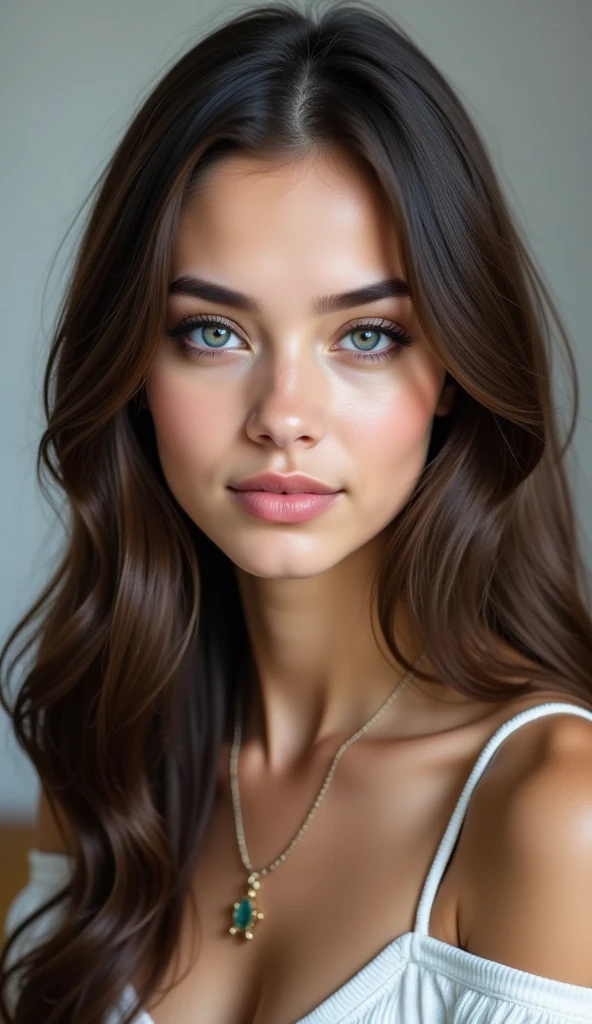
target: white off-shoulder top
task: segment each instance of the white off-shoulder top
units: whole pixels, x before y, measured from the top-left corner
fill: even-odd
[[[430,912],[441,880],[459,834],[472,795],[489,761],[505,738],[530,721],[546,715],[562,713],[574,714],[592,720],[592,712],[574,705],[557,701],[538,704],[510,718],[493,734],[480,753],[459,798],[426,877],[418,905],[413,931],[399,935],[341,986],[295,1024],[592,1024],[592,989],[540,976],[474,955],[429,935]],[[73,864],[70,856],[32,849],[28,851],[29,881],[12,901],[5,922],[6,939],[25,916],[67,882]],[[36,921],[24,932],[9,955],[9,964],[58,925],[63,903]],[[121,1024],[122,1012],[134,1002],[135,989],[129,984],[105,1024]],[[147,1012],[139,1012],[134,1024],[155,1024]],[[15,1000],[16,982],[11,999]]]

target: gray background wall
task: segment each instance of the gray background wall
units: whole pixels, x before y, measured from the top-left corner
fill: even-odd
[[[0,397],[0,448],[2,483],[0,510],[0,636],[1,642],[47,579],[62,530],[35,483],[36,446],[42,429],[41,383],[48,342],[63,276],[79,228],[76,224],[49,275],[51,261],[72,218],[113,150],[132,114],[168,63],[201,35],[250,4],[180,0],[21,0],[3,5],[0,14],[0,125],[3,155],[0,167],[0,238],[2,323]],[[511,205],[560,308],[575,347],[582,388],[573,475],[588,564],[592,565],[589,519],[592,506],[592,356],[589,321],[592,156],[589,113],[592,96],[592,0],[436,0],[383,0],[382,4],[416,40],[456,86],[486,140]],[[5,715],[0,712],[0,818],[33,818],[38,786],[33,770],[15,744]],[[564,392],[559,371],[557,398],[561,406]]]

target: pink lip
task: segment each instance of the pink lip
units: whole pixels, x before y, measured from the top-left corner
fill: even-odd
[[[331,486],[317,479],[305,474],[295,473],[289,475],[266,472],[247,478],[235,485],[230,485],[234,491],[262,491],[278,493],[284,491],[290,494],[323,494],[338,493],[339,489]]]
[[[318,516],[337,500],[341,491],[323,494],[315,493],[301,493],[281,494],[257,490],[240,490],[229,487],[230,491],[246,511],[255,517],[269,522],[288,523],[297,523],[307,521]]]

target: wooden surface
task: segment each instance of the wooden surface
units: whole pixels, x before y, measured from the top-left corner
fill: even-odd
[[[27,881],[28,873],[27,852],[34,844],[34,824],[0,822],[0,920],[2,924],[2,929],[0,933],[0,945],[4,944],[4,920],[10,903],[18,891],[23,888]]]

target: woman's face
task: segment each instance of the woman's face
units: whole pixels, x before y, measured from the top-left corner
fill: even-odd
[[[245,156],[228,158],[205,172],[202,191],[182,213],[173,279],[194,277],[250,297],[241,309],[229,297],[203,298],[172,289],[166,327],[170,332],[183,320],[201,314],[211,321],[186,329],[185,344],[165,334],[146,383],[146,395],[153,419],[161,465],[171,491],[187,514],[237,566],[256,577],[311,577],[330,569],[379,535],[408,500],[425,463],[433,417],[450,411],[453,387],[444,388],[445,370],[422,334],[409,297],[400,291],[371,301],[359,297],[348,307],[321,305],[321,299],[395,278],[406,279],[395,232],[378,190],[367,172],[341,154],[330,154],[280,166]],[[280,474],[305,473],[340,491],[318,515],[301,522],[268,521],[252,514],[230,489],[248,476],[269,471]],[[407,347],[385,333],[385,328],[414,338]]]

